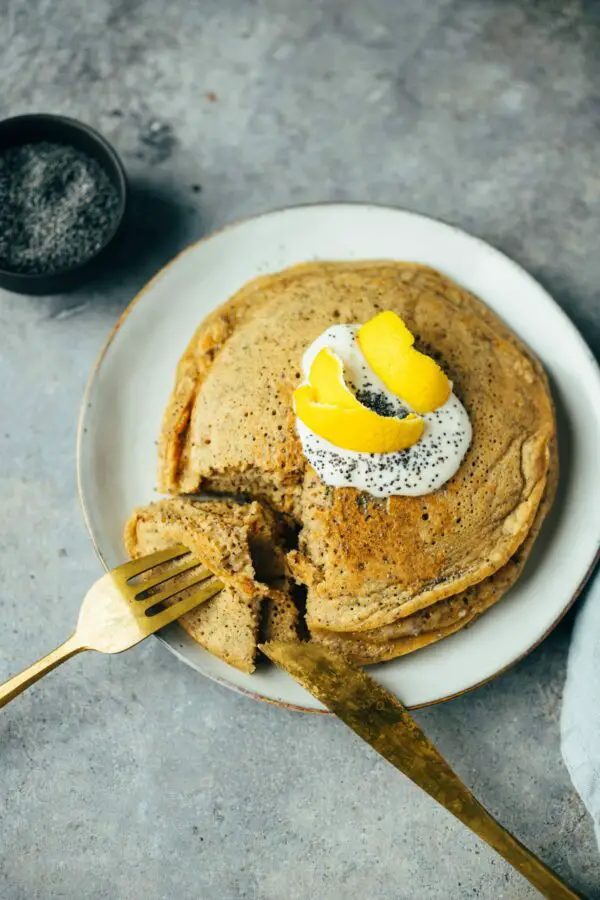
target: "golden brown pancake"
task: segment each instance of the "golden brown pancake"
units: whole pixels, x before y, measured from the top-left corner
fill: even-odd
[[[199,491],[242,493],[263,501],[302,526],[299,549],[288,558],[296,579],[308,586],[307,621],[310,628],[353,633],[384,627],[484,581],[504,566],[526,538],[536,516],[546,482],[555,418],[547,386],[540,368],[513,335],[482,302],[433,270],[408,262],[312,263],[259,279],[246,286],[200,326],[179,365],[174,392],[165,415],[160,444],[160,487],[175,493]],[[300,378],[300,358],[312,341],[333,323],[364,322],[385,308],[399,313],[418,340],[419,347],[439,359],[470,416],[475,437],[457,474],[441,490],[423,497],[397,497],[379,501],[352,488],[332,489],[325,486],[304,459],[296,433],[291,395]]]
[[[521,546],[508,562],[490,577],[466,590],[448,599],[440,601],[427,608],[393,623],[371,631],[345,634],[315,630],[311,632],[312,640],[324,644],[341,653],[354,663],[366,665],[389,660],[407,654],[436,642],[466,627],[502,598],[521,575],[544,520],[554,500],[558,478],[558,456],[553,442],[551,449],[551,463],[545,493],[530,531]]]
[[[269,593],[265,598],[263,608],[263,641],[278,641],[289,642],[298,640],[299,611],[293,600],[289,583],[285,578],[269,586]]]
[[[290,639],[295,629],[297,614],[290,600],[286,603],[287,589],[283,580],[273,589],[258,581],[255,569],[255,558],[264,559],[267,543],[271,548],[270,571],[282,576],[282,554],[277,552],[279,530],[273,514],[256,503],[241,505],[233,501],[206,501],[169,499],[135,510],[126,527],[125,544],[131,558],[143,555],[177,544],[185,544],[199,560],[226,583],[225,590],[179,619],[179,624],[201,645],[220,658],[248,674],[254,670],[262,605],[266,601],[267,632],[274,639]]]

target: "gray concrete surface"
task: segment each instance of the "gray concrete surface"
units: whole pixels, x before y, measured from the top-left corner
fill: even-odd
[[[71,114],[98,126],[119,148],[134,182],[136,223],[119,258],[101,280],[69,296],[37,299],[0,294],[0,616],[0,678],[56,645],[70,631],[82,594],[99,570],[81,520],[76,496],[74,444],[78,405],[90,367],[117,314],[149,276],[187,242],[233,219],[285,204],[325,199],[364,199],[409,207],[463,225],[514,256],[549,288],[599,351],[600,73],[598,3],[571,0],[524,3],[483,0],[317,0],[303,4],[289,0],[62,0],[4,0],[0,5],[0,116],[42,110]],[[492,853],[334,721],[283,712],[233,695],[195,675],[154,641],[118,658],[77,657],[2,712],[0,722],[0,896],[4,900],[196,900],[200,898],[426,900],[533,898],[534,892]],[[559,753],[558,719],[570,627],[570,618],[531,657],[488,687],[417,716],[433,739],[494,813],[583,892],[600,897],[600,862],[589,819],[571,786]]]

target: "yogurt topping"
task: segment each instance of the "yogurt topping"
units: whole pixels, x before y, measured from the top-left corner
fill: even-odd
[[[296,425],[304,453],[325,484],[334,487],[353,487],[377,497],[387,497],[395,495],[420,496],[436,491],[455,474],[471,442],[472,430],[466,410],[453,392],[445,403],[434,411],[421,415],[426,425],[423,434],[418,442],[405,450],[387,453],[364,453],[342,449],[317,435],[297,418]],[[413,410],[388,389],[367,364],[357,340],[359,325],[336,325],[329,328],[313,342],[304,355],[302,362],[303,377],[308,380],[311,364],[320,350],[327,346],[344,361],[346,383],[363,405],[383,416],[405,417]]]

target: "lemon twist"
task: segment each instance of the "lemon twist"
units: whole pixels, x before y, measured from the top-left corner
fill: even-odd
[[[430,357],[418,351],[413,346],[415,338],[398,315],[390,311],[386,311],[379,314],[362,326],[358,333],[359,345],[366,360],[373,371],[383,382],[387,388],[408,404],[416,412],[422,414],[431,412],[443,405],[449,398],[452,388],[450,381],[436,362]]]
[[[342,360],[330,348],[323,348],[314,359],[309,376],[309,383],[298,387],[294,393],[295,414],[311,431],[336,446],[347,450],[370,453],[383,453],[403,450],[415,444],[423,434],[424,422],[420,417],[411,413],[403,419],[383,417],[363,406],[345,384]]]

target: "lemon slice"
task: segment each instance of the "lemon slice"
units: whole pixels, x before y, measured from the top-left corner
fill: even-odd
[[[347,387],[344,381],[342,361],[328,348],[324,348],[316,356],[311,367],[309,378],[310,383],[301,386],[294,391],[294,402],[296,415],[311,431],[338,447],[353,451],[371,453],[383,453],[403,450],[417,442],[423,433],[424,421],[412,413],[404,419],[383,417],[363,406]]]
[[[386,311],[379,314],[362,326],[358,333],[359,345],[370,367],[391,391],[403,400],[416,412],[421,414],[434,411],[448,400],[452,389],[450,381],[436,362],[430,357],[414,349],[414,337],[398,315],[390,311]]]

